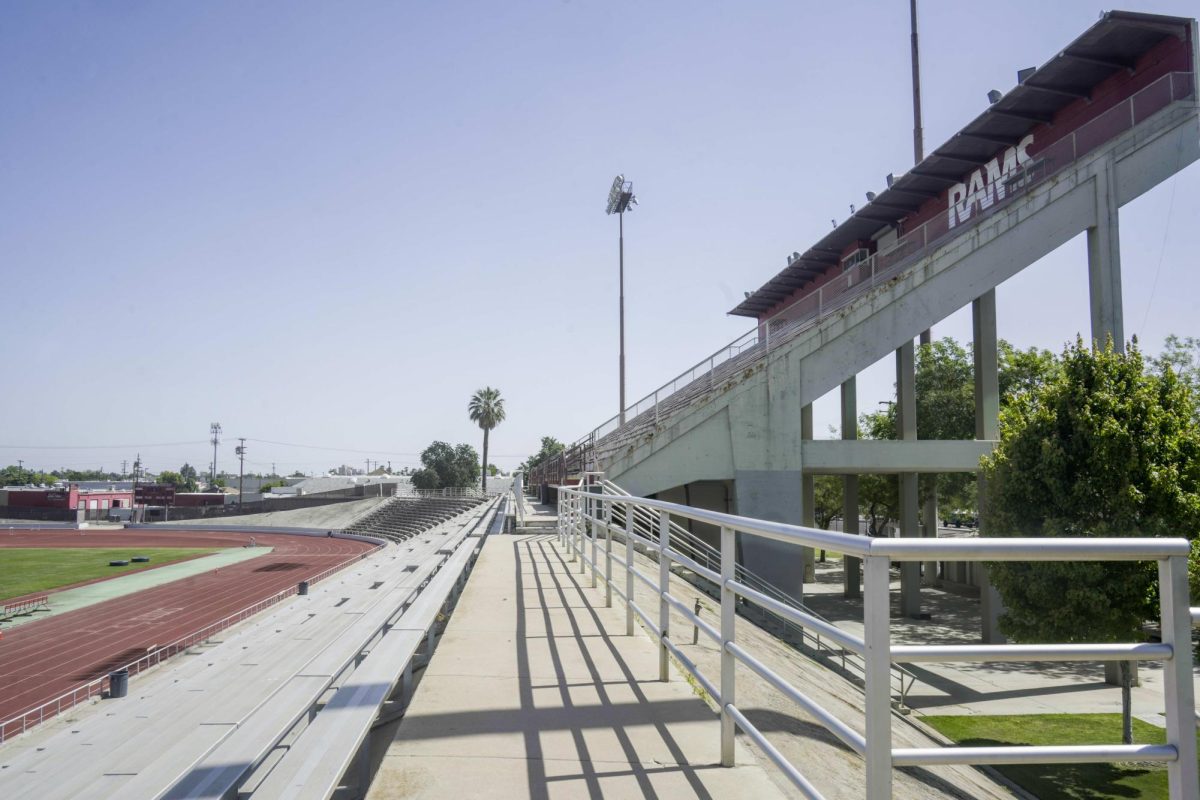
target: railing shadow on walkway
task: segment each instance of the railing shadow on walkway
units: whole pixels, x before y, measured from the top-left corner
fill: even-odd
[[[573,684],[567,675],[557,641],[560,636],[582,639],[585,635],[577,615],[585,616],[595,627],[637,700],[629,715],[618,714],[618,719],[628,717],[628,724],[638,724],[652,718],[650,706],[656,707],[660,716],[670,720],[687,721],[712,720],[712,714],[700,703],[692,700],[672,701],[666,710],[663,701],[651,701],[640,688],[638,677],[614,645],[579,581],[569,570],[561,554],[548,544],[558,536],[546,535],[515,542],[518,627],[517,643],[519,673],[529,675],[530,680],[521,682],[521,707],[534,708],[532,679],[526,633],[525,577],[521,566],[539,560],[553,568],[547,572],[550,581],[544,582],[540,570],[534,569],[532,574],[547,634],[546,638],[554,665],[563,710],[562,721],[569,726],[583,772],[579,775],[546,776],[542,760],[538,733],[543,727],[525,730],[530,797],[547,799],[549,782],[584,779],[589,796],[601,798],[600,778],[633,775],[644,798],[657,796],[650,779],[650,773],[681,772],[698,798],[711,797],[696,773],[701,768],[719,769],[718,763],[699,767],[689,764],[681,748],[662,721],[656,719],[654,727],[674,758],[675,765],[648,767],[644,765],[623,725],[613,725],[612,730],[632,768],[616,771],[598,771],[590,757],[582,727],[570,712],[576,708],[570,690],[574,685],[593,686],[602,707],[615,711],[620,707],[612,702],[607,687],[615,682],[603,680],[594,658],[586,647],[579,648],[592,679],[591,684]],[[568,631],[556,632],[548,600],[556,598],[567,617]],[[571,605],[569,595],[575,595],[582,603]]]

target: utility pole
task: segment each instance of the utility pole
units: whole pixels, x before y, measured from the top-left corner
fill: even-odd
[[[123,479],[127,473],[127,460],[123,459],[122,462],[121,475]]]
[[[131,521],[137,522],[137,507],[136,498],[141,466],[140,453],[138,453],[133,464],[133,497],[131,501]]]
[[[275,462],[272,462],[272,477],[276,477],[276,466]]]
[[[210,424],[211,443],[213,446],[213,457],[210,475],[210,485],[215,487],[215,483],[217,466],[217,451],[222,430],[220,422],[214,422]]]
[[[244,447],[245,437],[239,437],[239,445],[236,447],[235,451],[239,459],[239,481],[238,485],[239,493],[238,502],[239,510],[241,510],[243,503],[243,485],[244,465],[245,445]]]

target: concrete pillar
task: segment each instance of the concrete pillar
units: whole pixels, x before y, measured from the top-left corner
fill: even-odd
[[[841,385],[841,439],[852,440],[858,438],[857,417],[856,377],[852,377]],[[858,475],[848,475],[843,478],[843,531],[856,534],[860,533],[859,528]],[[843,561],[844,584],[843,595],[847,598],[861,597],[861,559],[844,556]]]
[[[1124,352],[1124,342],[1119,233],[1119,209],[1116,196],[1115,162],[1110,158],[1095,178],[1096,212],[1096,225],[1087,229],[1087,243],[1091,320],[1091,334],[1098,346],[1103,347],[1107,336],[1111,335],[1117,352]]]
[[[923,504],[922,515],[924,521],[922,533],[927,538],[938,538],[938,503],[936,479],[937,474],[930,474],[926,476],[930,483],[928,496]],[[938,581],[937,568],[938,562],[935,560],[922,562],[922,584],[928,586],[936,585]]]
[[[801,518],[800,493],[797,489],[801,479],[800,470],[736,470],[734,488],[735,514],[766,520],[796,524]],[[749,541],[739,542],[743,565],[795,599],[803,599],[803,548],[752,536]]]
[[[809,404],[802,407],[801,412],[801,445],[802,449],[801,460],[801,525],[808,527],[815,527],[815,478],[813,474],[803,470],[803,443],[813,439],[813,406]],[[813,547],[803,547],[804,581],[811,582],[815,581],[815,552]]]
[[[998,377],[998,348],[996,298],[994,290],[990,290],[972,302],[974,378],[976,438],[982,440],[994,440],[999,438],[999,415],[1000,401]],[[999,595],[988,578],[986,566],[979,562],[982,631],[981,638],[984,643],[999,644],[1007,640],[999,631],[998,619],[1004,608]],[[985,537],[989,533],[983,518],[987,487],[983,473],[978,473],[978,494],[981,514],[980,535]]]
[[[897,418],[899,438],[908,441],[916,441],[915,354],[914,343],[910,340],[896,350]],[[901,537],[919,537],[918,512],[919,501],[917,473],[900,473],[899,478],[899,527]],[[911,618],[919,618],[921,614],[920,601],[920,562],[901,562],[901,614]]]

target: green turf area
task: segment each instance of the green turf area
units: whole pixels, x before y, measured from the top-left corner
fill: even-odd
[[[1119,744],[1121,740],[1121,716],[1117,714],[1075,714],[1069,715],[951,716],[922,716],[922,720],[956,743],[966,746]],[[1156,763],[1122,763],[1116,764],[1031,765],[1000,765],[993,768],[1041,800],[1100,800],[1107,798],[1168,798],[1168,785],[1165,765]],[[1160,744],[1165,742],[1165,731],[1135,718],[1132,722],[1134,744]]]
[[[33,593],[43,592],[99,578],[123,575],[201,555],[217,552],[216,548],[0,548],[0,601]],[[109,560],[127,560],[134,556],[148,556],[152,561],[119,567],[108,567]]]

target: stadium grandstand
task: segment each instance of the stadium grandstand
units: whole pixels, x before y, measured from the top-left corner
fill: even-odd
[[[487,499],[484,495],[453,497],[396,497],[355,521],[345,529],[347,533],[378,537],[400,542],[422,533],[483,503]]]

